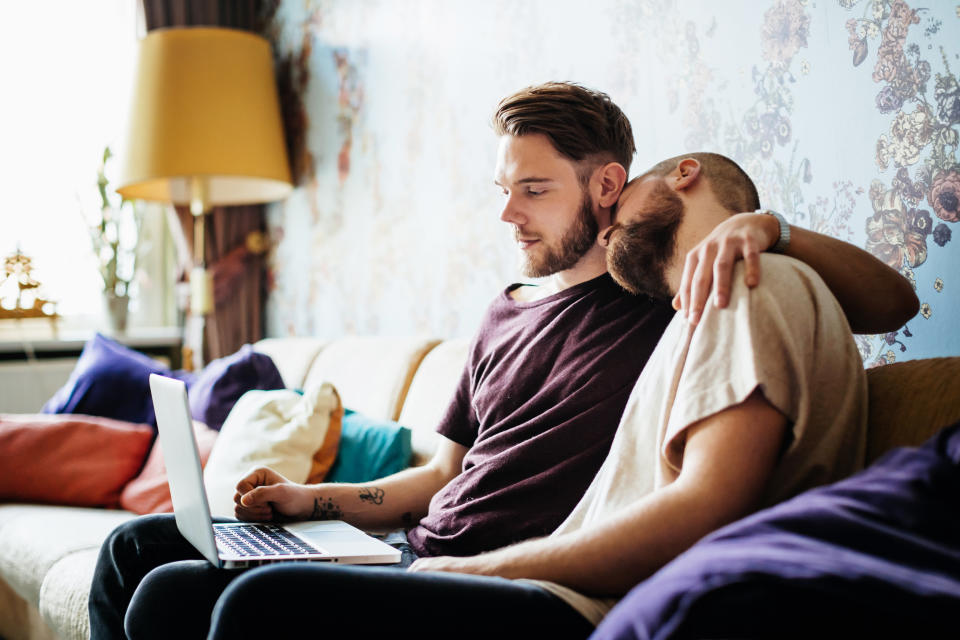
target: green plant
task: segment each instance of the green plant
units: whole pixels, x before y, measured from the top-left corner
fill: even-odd
[[[99,270],[103,281],[105,294],[111,297],[121,298],[130,296],[132,284],[136,275],[138,240],[140,233],[142,213],[134,202],[122,198],[108,189],[107,164],[113,154],[106,146],[98,172],[97,184],[100,198],[100,210],[94,219],[88,220],[91,239],[94,251],[98,259]]]

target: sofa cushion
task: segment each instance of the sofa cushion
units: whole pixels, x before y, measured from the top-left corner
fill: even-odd
[[[172,512],[173,508],[160,439],[156,438],[143,469],[138,476],[125,485],[120,496],[120,507],[140,515],[155,513]],[[202,467],[206,463],[216,440],[218,433],[203,423],[194,420],[194,433]]]
[[[204,481],[212,515],[233,517],[235,488],[240,479],[256,466],[268,466],[293,482],[304,483],[310,478],[319,481],[329,469],[339,440],[343,412],[337,392],[332,385],[325,383],[301,394],[292,390],[252,391],[243,395],[230,413],[212,450],[204,472]]]
[[[869,369],[867,373],[869,399],[866,460],[868,464],[893,447],[919,445],[939,429],[960,419],[960,357],[922,359],[896,363]]]
[[[32,506],[27,509],[20,509],[0,527],[0,575],[21,597],[33,604],[38,603],[43,580],[50,568],[61,559],[74,552],[86,549],[98,549],[107,535],[118,525],[132,518],[134,514],[124,511],[56,506]],[[0,505],[0,512],[8,509],[11,505]]]
[[[81,414],[106,417],[137,423],[156,425],[154,410],[149,391],[149,377],[151,373],[177,377],[190,384],[194,376],[185,372],[172,372],[160,363],[97,332],[86,344],[67,382],[42,408],[42,413],[56,413]]]
[[[319,354],[311,367],[304,384],[306,389],[326,380],[336,386],[344,405],[372,418],[397,420],[413,375],[425,354],[440,341],[425,338],[389,337],[348,337],[330,343]]]
[[[316,357],[326,344],[326,340],[308,337],[288,337],[284,338],[267,338],[254,343],[253,347],[255,351],[268,355],[277,367],[284,382],[286,388],[297,389],[302,389],[308,372]]]
[[[206,365],[189,387],[189,403],[192,417],[218,431],[221,427],[230,411],[241,396],[249,390],[263,390],[284,389],[284,383],[277,368],[269,356],[254,351],[250,344],[241,347],[237,352],[215,360]]]
[[[32,504],[0,503],[0,531],[7,525],[22,517],[29,516],[37,512],[50,509],[50,506],[37,504]]]
[[[85,639],[90,637],[90,627],[88,609],[88,604],[91,581],[99,553],[99,548],[89,548],[66,555],[54,564],[47,573],[41,586],[39,598],[39,611],[46,625],[61,639]]]
[[[412,452],[410,430],[392,421],[376,420],[347,409],[344,416],[339,449],[335,461],[327,479],[330,482],[360,483],[378,479],[401,471],[409,466]]]
[[[432,349],[426,354],[416,371],[406,396],[398,422],[412,430],[413,464],[419,467],[431,458],[435,451],[440,437],[435,430],[452,399],[466,362],[470,341],[466,339],[456,339],[443,342]]]
[[[117,506],[123,486],[137,474],[146,458],[154,433],[151,427],[105,418],[71,415],[0,415],[0,500],[9,500],[85,506]]]

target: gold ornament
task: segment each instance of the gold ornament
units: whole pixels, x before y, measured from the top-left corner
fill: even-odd
[[[0,280],[0,319],[48,318],[54,321],[60,317],[56,310],[56,302],[38,296],[42,284],[32,276],[32,259],[21,252],[19,246],[16,251],[4,259],[3,276]]]

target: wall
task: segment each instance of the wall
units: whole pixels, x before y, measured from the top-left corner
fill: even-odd
[[[497,219],[502,197],[492,183],[496,144],[488,120],[500,98],[524,86],[552,79],[573,80],[608,92],[633,121],[638,150],[632,174],[666,157],[688,150],[715,150],[737,159],[756,180],[764,205],[783,212],[792,222],[863,246],[912,280],[923,305],[921,313],[896,333],[858,338],[866,364],[960,353],[960,241],[956,240],[960,183],[957,147],[960,128],[960,8],[953,2],[930,2],[925,9],[897,0],[783,0],[727,2],[684,0],[561,2],[554,0],[287,1],[280,3],[266,31],[276,46],[299,187],[287,201],[270,208],[270,230],[276,240],[268,314],[269,334],[335,336],[347,333],[470,335],[489,301],[506,283],[520,279],[508,227]]]

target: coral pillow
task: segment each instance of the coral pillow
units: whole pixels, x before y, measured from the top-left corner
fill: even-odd
[[[120,497],[120,507],[141,515],[152,513],[168,513],[173,511],[173,507],[161,445],[159,439],[157,439],[140,474],[125,486]],[[202,465],[206,464],[218,433],[201,422],[193,421],[194,433]]]
[[[231,355],[210,362],[188,387],[189,400],[192,417],[219,431],[234,405],[243,394],[251,390],[266,390],[283,389],[285,385],[277,368],[269,356],[254,351],[251,345],[247,344]]]
[[[156,421],[148,383],[150,373],[176,377],[190,385],[193,375],[185,372],[172,372],[160,363],[98,333],[86,343],[79,359],[67,382],[44,406],[41,411],[46,414],[80,414],[105,417],[136,423],[145,423],[155,427]]]
[[[240,479],[256,466],[268,466],[295,483],[320,482],[333,463],[339,441],[343,411],[338,394],[331,384],[325,383],[300,394],[292,390],[252,391],[245,393],[234,406],[223,426],[204,470],[204,482],[213,516],[233,516],[235,488]]]
[[[24,501],[95,507],[117,507],[122,488],[139,472],[155,434],[151,426],[86,415],[0,415],[0,500]]]

